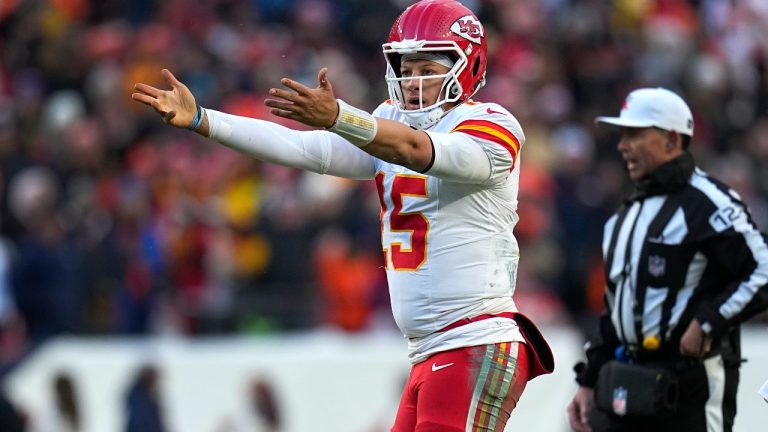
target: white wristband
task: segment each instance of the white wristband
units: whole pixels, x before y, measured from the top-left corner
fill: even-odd
[[[359,147],[363,147],[370,143],[376,136],[378,125],[374,116],[367,112],[354,107],[346,103],[340,99],[337,99],[339,111],[336,121],[328,130],[337,134],[355,145]]]

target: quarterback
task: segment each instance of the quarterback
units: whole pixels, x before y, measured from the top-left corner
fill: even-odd
[[[407,340],[412,367],[392,431],[502,431],[530,378],[553,371],[553,356],[537,328],[517,310],[513,298],[520,250],[512,231],[516,223],[521,149],[526,139],[519,122],[499,104],[474,102],[471,98],[486,82],[486,34],[483,26],[471,11],[455,0],[421,0],[399,15],[383,48],[390,97],[370,114],[335,98],[326,68],[320,69],[315,89],[285,77],[265,102],[273,114],[319,128],[312,131],[297,131],[263,120],[235,116],[199,106],[188,88],[166,69],[161,72],[171,89],[165,90],[139,83],[132,98],[155,109],[169,125],[191,130],[245,154],[264,161],[346,178],[375,181],[381,205],[382,247],[394,319]]]

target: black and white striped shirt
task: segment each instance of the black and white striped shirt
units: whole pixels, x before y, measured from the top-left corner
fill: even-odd
[[[677,343],[692,319],[697,318],[705,331],[717,335],[761,311],[766,307],[768,295],[768,247],[764,237],[754,224],[748,210],[736,192],[694,166],[690,155],[685,154],[676,166],[681,175],[656,182],[655,187],[635,194],[604,226],[603,250],[607,286],[605,297],[609,318],[618,341],[626,345],[640,345],[646,337],[659,337],[662,345]]]

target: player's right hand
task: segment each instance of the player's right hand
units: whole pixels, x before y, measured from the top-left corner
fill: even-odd
[[[164,79],[172,89],[168,90],[162,90],[146,84],[138,83],[134,86],[136,92],[131,95],[132,99],[151,107],[162,117],[164,122],[178,128],[185,128],[191,125],[193,118],[196,113],[197,107],[195,99],[188,87],[181,82],[167,69],[163,69],[161,73]]]
[[[574,432],[591,432],[591,428],[589,424],[589,415],[593,408],[594,402],[594,390],[590,388],[581,386],[577,391],[572,400],[567,407],[568,420],[571,428]]]

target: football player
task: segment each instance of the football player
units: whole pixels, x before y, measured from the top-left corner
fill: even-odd
[[[499,104],[474,102],[471,97],[484,85],[486,73],[486,31],[471,10],[454,0],[421,0],[399,15],[383,48],[390,98],[369,114],[336,98],[326,68],[320,69],[315,89],[285,77],[265,102],[273,114],[323,129],[299,132],[268,121],[240,117],[200,107],[187,87],[166,70],[161,71],[171,89],[165,90],[138,83],[132,98],[155,109],[172,126],[190,129],[238,151],[264,161],[347,178],[376,181],[381,206],[382,247],[395,321],[407,340],[412,367],[392,431],[502,431],[530,378],[553,371],[552,353],[534,325],[517,311],[513,298],[520,250],[512,230],[518,221],[517,206],[521,149],[526,138],[517,119]]]

